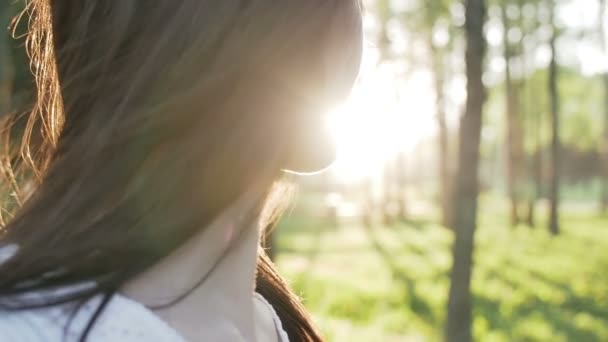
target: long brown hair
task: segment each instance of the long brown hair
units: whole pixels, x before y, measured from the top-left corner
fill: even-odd
[[[25,16],[29,16],[28,49],[37,83],[37,103],[29,116],[12,115],[2,120],[1,170],[5,180],[0,186],[6,202],[1,214],[0,246],[17,246],[15,254],[0,266],[0,309],[15,310],[85,301],[100,294],[109,299],[126,281],[163,258],[225,210],[250,184],[260,184],[270,189],[284,168],[309,168],[321,139],[318,113],[332,101],[347,93],[356,75],[360,56],[361,30],[360,3],[356,0],[118,0],[29,0]],[[277,310],[292,341],[318,341],[322,340],[299,302],[279,276],[263,252],[258,262],[258,289]],[[95,319],[82,334],[84,340]],[[71,291],[53,291],[69,287]]]

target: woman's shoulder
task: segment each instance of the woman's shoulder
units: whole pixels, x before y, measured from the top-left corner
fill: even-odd
[[[55,307],[17,311],[0,311],[0,341],[39,342],[71,342],[79,341],[80,336],[95,313],[100,303],[101,298],[94,298],[76,309],[75,305],[67,305]],[[87,340],[93,342],[111,341],[124,342],[147,342],[151,341],[168,342],[186,342],[183,338],[171,327],[142,305],[123,296],[116,295],[111,300],[92,328]]]
[[[287,334],[283,328],[282,323],[276,312],[272,306],[263,296],[258,293],[254,293],[254,302],[255,316],[257,320],[257,326],[256,333],[258,341],[279,342],[290,342]]]
[[[100,303],[101,298],[94,298],[76,309],[75,305],[66,305],[55,307],[17,311],[0,311],[0,342],[8,341],[31,342],[74,342],[79,341],[81,332],[85,329],[90,319],[95,313]],[[151,341],[168,342],[186,342],[183,338],[168,324],[143,305],[122,295],[115,295],[97,320],[88,337],[88,341],[95,342],[147,342]],[[270,304],[260,295],[256,293],[254,297],[256,319],[260,325],[258,336],[259,341],[267,341],[288,342],[289,340],[276,313]]]

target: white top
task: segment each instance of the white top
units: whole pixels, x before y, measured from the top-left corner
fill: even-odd
[[[100,298],[94,298],[82,306],[70,324],[68,325],[73,306],[66,305],[40,309],[10,312],[0,311],[0,342],[76,342],[98,306]],[[115,295],[95,323],[88,337],[87,342],[187,342],[173,328],[147,308],[141,304],[121,295]],[[256,319],[270,321],[270,316],[276,330],[276,336],[264,336],[264,334],[273,334],[272,330],[263,332],[259,342],[272,341],[289,342],[288,336],[282,327],[281,322],[271,305],[260,295],[256,293],[254,297]]]

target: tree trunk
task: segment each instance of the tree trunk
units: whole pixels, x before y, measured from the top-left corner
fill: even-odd
[[[525,172],[527,180],[527,214],[525,222],[529,228],[535,228],[535,217],[536,203],[540,196],[540,170],[541,165],[540,154],[541,147],[540,134],[540,115],[538,111],[539,107],[536,100],[533,88],[528,80],[528,61],[530,56],[529,52],[524,43],[524,38],[530,34],[530,30],[525,21],[523,15],[520,15],[518,24],[523,33],[518,43],[519,51],[522,58],[522,64],[523,76],[521,82],[520,108],[521,118],[528,116],[532,116],[531,127],[526,127],[525,132],[522,132],[522,138],[527,136],[531,138],[531,143],[532,147],[526,162],[527,167]],[[524,12],[526,0],[518,0],[518,6],[521,14]],[[535,18],[537,13],[533,13]],[[522,154],[526,155],[525,150]],[[532,27],[536,26],[535,22]]]
[[[549,44],[551,51],[551,58],[549,67],[548,88],[550,103],[551,129],[551,151],[550,155],[551,159],[550,185],[549,194],[550,209],[549,224],[549,230],[552,235],[558,235],[560,230],[559,223],[559,177],[560,155],[560,145],[559,130],[560,126],[559,103],[559,95],[557,87],[558,79],[558,68],[556,58],[556,50],[557,28],[555,27],[554,16],[555,8],[551,7],[551,17],[552,33]]]
[[[503,24],[503,47],[505,66],[505,99],[506,109],[505,107],[507,132],[506,137],[506,146],[507,150],[506,157],[507,185],[507,190],[510,203],[510,223],[513,228],[519,224],[518,205],[518,196],[517,187],[518,174],[517,174],[519,158],[517,144],[518,134],[516,125],[518,120],[517,106],[518,104],[516,91],[514,83],[512,79],[511,60],[513,53],[511,45],[508,40],[508,32],[510,28],[509,20],[506,14],[506,4],[503,2],[501,7]]]
[[[529,112],[534,113],[534,130],[533,128],[535,150],[532,163],[532,174],[533,180],[532,180],[534,187],[531,201],[529,207],[527,220],[530,227],[535,227],[536,225],[535,220],[536,202],[543,197],[543,179],[542,175],[543,155],[543,149],[541,145],[541,132],[543,128],[543,116],[534,93],[530,93],[531,102],[530,103],[531,107]]]
[[[465,111],[460,124],[460,129],[458,167],[455,197],[454,224],[455,240],[453,246],[453,264],[450,276],[451,280],[447,311],[445,340],[449,342],[468,342],[472,340],[472,318],[471,291],[470,286],[473,262],[474,235],[476,227],[477,208],[479,151],[482,120],[482,112],[486,94],[482,79],[485,50],[485,41],[483,30],[486,14],[485,0],[465,0],[465,16],[466,50],[465,57],[467,81],[467,97]]]
[[[408,215],[407,200],[407,173],[406,156],[404,152],[400,152],[397,156],[395,162],[395,179],[397,183],[396,186],[397,192],[398,192],[396,205],[398,206],[398,211],[397,215],[401,221],[405,221]]]
[[[608,210],[608,70],[604,70],[602,77],[604,91],[603,102],[604,119],[603,138],[602,145],[600,149],[602,166],[602,171],[600,179],[601,183],[601,213],[605,215]],[[608,39],[605,25],[606,15],[606,0],[600,0],[599,23],[599,30],[602,50],[606,58],[608,55],[608,44],[606,40]]]
[[[601,206],[601,210],[602,214],[606,214],[608,211],[608,71],[605,71],[602,76],[604,91],[604,124],[603,141],[601,149],[602,167],[601,181],[602,183]],[[608,55],[608,49],[607,52]]]
[[[438,159],[439,195],[439,199],[441,211],[441,222],[446,227],[452,227],[451,210],[452,212],[451,203],[452,201],[449,168],[448,130],[445,110],[444,71],[445,73],[443,53],[436,47],[433,41],[431,29],[428,39],[428,42],[432,56],[433,66],[434,85],[436,109],[436,117],[438,129]]]
[[[394,172],[392,163],[388,162],[385,165],[383,177],[383,188],[382,209],[383,225],[389,226],[393,224],[393,214],[392,210],[393,204],[393,188],[395,184],[394,179]]]
[[[13,87],[15,75],[15,70],[14,61],[12,57],[12,49],[10,37],[7,28],[9,26],[12,15],[12,5],[3,5],[3,8],[0,8],[0,118],[8,112],[12,110],[12,103]]]
[[[536,206],[537,202],[542,196],[542,174],[541,170],[542,162],[542,150],[540,140],[540,132],[541,128],[540,121],[540,113],[534,112],[534,139],[535,149],[532,156],[531,175],[531,180],[532,186],[531,193],[528,204],[526,223],[530,228],[536,228]],[[535,110],[539,106],[534,106],[531,111]]]
[[[363,208],[362,219],[364,226],[368,228],[372,228],[373,224],[374,213],[375,207],[374,202],[374,186],[373,179],[371,176],[362,183],[364,198],[364,203]]]

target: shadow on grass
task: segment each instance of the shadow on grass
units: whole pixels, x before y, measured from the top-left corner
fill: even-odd
[[[424,257],[428,255],[428,249],[425,248],[413,243],[409,240],[407,234],[402,234],[402,230],[403,231],[410,229],[414,229],[420,231],[422,231],[434,223],[431,221],[420,219],[411,219],[401,219],[391,226],[387,226],[388,230],[393,231],[393,238],[399,241],[401,246],[406,246],[408,250],[420,256]],[[368,234],[373,233],[370,231],[375,228],[373,225],[367,224],[363,226],[368,230]],[[377,238],[375,242],[378,242]]]
[[[553,304],[533,299],[517,307],[510,316],[506,317],[501,313],[501,305],[498,299],[488,298],[484,296],[476,296],[474,299],[474,304],[476,315],[481,316],[487,321],[491,330],[498,330],[506,334],[511,341],[525,341],[536,340],[532,331],[522,331],[518,332],[518,326],[526,321],[530,320],[534,315],[543,317],[545,322],[552,327],[553,334],[553,338],[557,338],[557,334],[564,336],[567,341],[582,341],[586,342],[601,341],[601,337],[594,332],[576,326],[564,311],[563,309]]]
[[[584,312],[595,317],[601,318],[608,323],[608,303],[599,303],[591,298],[579,296],[573,291],[571,287],[566,284],[549,279],[546,275],[534,270],[527,270],[527,273],[531,276],[561,291],[565,294],[566,298],[564,302],[559,305],[564,310],[568,310],[572,312]]]
[[[502,270],[508,270],[508,272],[521,272],[523,276],[536,280],[549,286],[555,290],[564,294],[565,300],[558,305],[564,311],[569,311],[574,313],[578,313],[582,312],[601,319],[608,322],[608,305],[605,303],[599,303],[592,298],[578,295],[574,292],[569,284],[554,280],[537,270],[526,268],[522,268],[521,265],[517,265],[507,259],[500,268]],[[511,279],[507,279],[504,271],[500,273],[494,269],[489,275],[503,281],[513,288],[517,288],[522,286],[523,282],[517,282]],[[531,295],[535,295],[532,291]]]
[[[418,229],[416,230],[421,230],[423,229],[432,223],[431,221],[419,219],[406,218],[399,221],[402,225],[405,225],[411,228]]]
[[[532,332],[523,331],[514,335],[518,326],[535,316],[543,317],[544,322],[551,326],[554,335],[558,334],[566,337],[566,341],[600,341],[601,337],[594,331],[582,328],[574,324],[572,315],[580,312],[584,312],[595,317],[607,317],[608,311],[598,306],[590,299],[576,296],[568,286],[556,283],[544,277],[538,277],[538,279],[563,292],[566,298],[564,303],[559,304],[540,300],[532,293],[528,294],[530,299],[512,309],[511,314],[505,315],[499,299],[476,295],[474,299],[475,314],[482,316],[488,323],[492,330],[499,330],[506,334],[510,340],[534,340]],[[488,277],[499,280],[513,289],[521,288],[524,283],[515,281],[506,277],[500,272],[494,270],[488,273]]]
[[[415,281],[406,275],[395,262],[390,252],[385,249],[380,243],[373,232],[373,228],[369,226],[365,226],[365,229],[369,237],[369,239],[374,249],[382,259],[391,273],[393,278],[402,286],[405,292],[409,307],[417,316],[430,325],[436,325],[438,321],[431,307],[424,299],[420,298],[416,292],[416,288]]]

